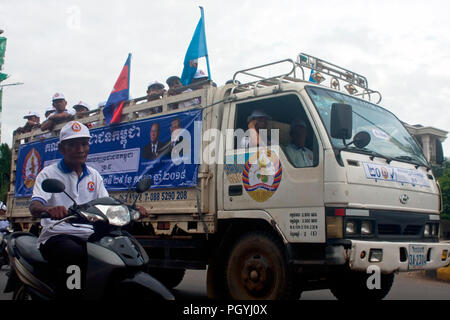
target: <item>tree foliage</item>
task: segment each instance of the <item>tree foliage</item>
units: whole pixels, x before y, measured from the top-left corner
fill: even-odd
[[[7,144],[1,144],[0,147],[0,201],[6,202],[6,197],[9,190],[10,183],[11,157],[11,150]]]
[[[443,202],[443,212],[441,218],[450,220],[450,163],[449,159],[446,159],[443,164],[438,170],[434,170],[437,179],[440,185],[442,194]]]

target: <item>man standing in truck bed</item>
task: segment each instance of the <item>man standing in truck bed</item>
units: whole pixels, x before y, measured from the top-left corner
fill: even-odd
[[[67,102],[65,99],[64,95],[60,93],[56,93],[52,98],[52,104],[55,109],[55,112],[47,118],[47,120],[42,123],[41,128],[42,131],[51,130],[58,124],[73,120],[75,114],[66,110]]]

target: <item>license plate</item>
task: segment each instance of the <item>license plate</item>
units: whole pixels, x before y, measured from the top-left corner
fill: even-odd
[[[427,257],[426,253],[427,253],[426,247],[422,245],[409,245],[409,269],[412,270],[417,270],[424,269],[426,265]]]

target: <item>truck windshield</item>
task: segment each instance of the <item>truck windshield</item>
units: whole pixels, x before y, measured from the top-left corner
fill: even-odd
[[[333,146],[338,149],[347,149],[351,151],[370,154],[400,161],[408,162],[424,166],[428,166],[427,162],[420,147],[399,120],[390,112],[374,104],[340,93],[325,89],[314,87],[307,87],[305,88],[317,109],[330,137]],[[346,143],[352,141],[354,135],[361,131],[365,131],[369,133],[371,137],[370,143],[364,149],[359,149],[354,146],[346,147],[341,139],[331,138],[330,129],[331,108],[333,103],[342,103],[352,105],[353,121],[353,130],[351,140],[347,140]]]

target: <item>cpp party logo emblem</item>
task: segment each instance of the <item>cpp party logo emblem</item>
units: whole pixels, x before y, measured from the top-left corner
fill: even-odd
[[[26,188],[31,189],[33,188],[36,178],[41,169],[42,163],[41,157],[38,151],[33,147],[28,153],[25,158],[22,169],[22,177]]]
[[[246,163],[242,175],[242,180],[245,189],[252,199],[259,202],[265,202],[275,193],[281,183],[282,175],[282,170],[281,163],[276,155],[270,150],[266,150],[263,152],[258,152],[253,154]]]
[[[389,174],[388,170],[384,167],[382,167],[381,170],[382,175],[385,180],[388,179],[389,175]]]
[[[89,181],[91,182],[88,182],[87,187],[90,192],[93,192],[95,189],[95,183],[93,181]]]
[[[78,122],[74,122],[72,125],[72,129],[74,132],[78,132],[81,131],[81,126]]]

